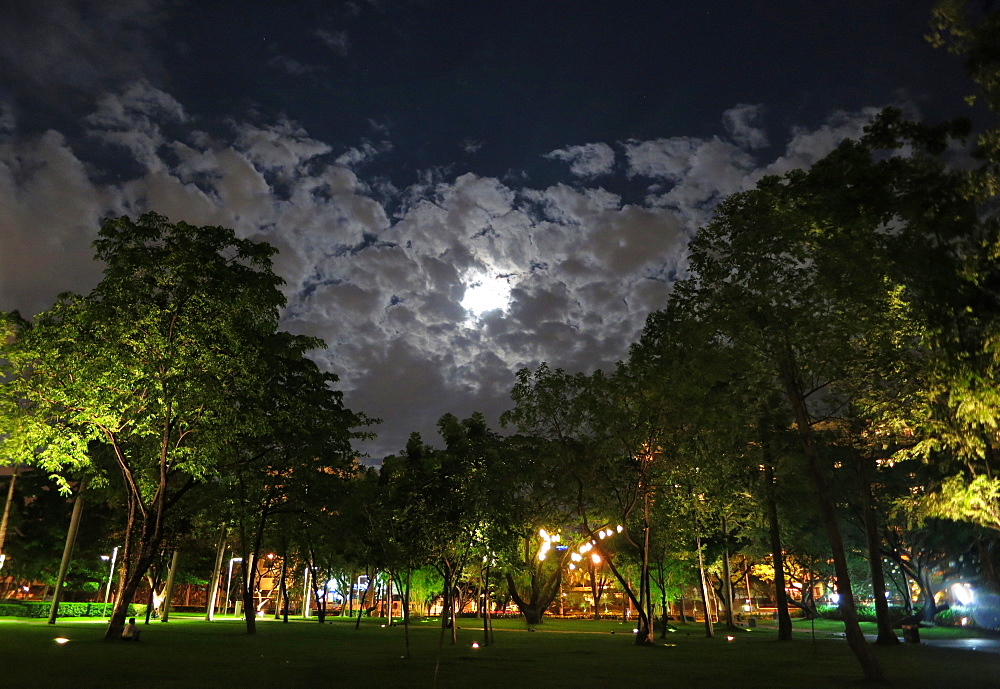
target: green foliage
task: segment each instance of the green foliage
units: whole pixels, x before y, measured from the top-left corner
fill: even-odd
[[[937,612],[934,616],[934,623],[941,626],[954,627],[959,627],[968,626],[974,619],[973,610],[968,607],[960,605],[952,605],[951,607]],[[968,620],[965,625],[961,624],[963,619]]]
[[[817,605],[816,610],[822,619],[839,621],[843,620],[839,606],[823,605]],[[868,622],[873,623],[877,621],[876,610],[874,605],[857,605],[857,611],[858,619],[863,622]],[[908,616],[904,608],[890,607],[890,621],[894,625]]]
[[[27,617],[25,606],[19,603],[5,602],[0,602],[0,617]]]
[[[268,506],[268,497],[275,487],[289,488],[281,497],[290,501],[291,486],[312,472],[343,465],[350,451],[351,427],[364,421],[342,406],[340,394],[330,388],[336,377],[322,373],[303,355],[322,342],[277,331],[278,311],[285,302],[271,264],[274,247],[238,238],[231,229],[174,223],[152,212],[133,221],[125,217],[105,221],[95,243],[96,259],[105,264],[104,278],[88,296],[62,294],[54,306],[31,323],[6,315],[0,351],[4,384],[0,389],[0,421],[5,455],[48,471],[84,470],[95,486],[118,485],[121,512],[129,516],[120,561],[126,573],[121,602],[128,601],[155,560],[163,555],[163,544],[190,529],[199,509],[208,509],[212,503],[191,498],[231,479],[244,481],[244,504]],[[291,464],[305,462],[313,466],[292,473]],[[121,624],[123,610],[115,611],[115,624]]]
[[[981,475],[968,480],[962,474],[945,478],[938,489],[925,496],[918,504],[919,513],[931,517],[961,521],[968,521],[978,525],[1000,531],[1000,479]]]
[[[105,618],[111,613],[111,606],[94,602],[69,602],[61,601],[58,606],[57,617],[62,618],[76,618],[80,617]],[[16,603],[7,603],[0,606],[0,616],[11,616],[42,619],[48,618],[52,603],[44,601],[24,601]],[[139,616],[145,611],[145,605],[131,604],[128,610],[128,616]]]

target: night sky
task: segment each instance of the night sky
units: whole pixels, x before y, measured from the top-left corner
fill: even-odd
[[[315,360],[340,377],[349,407],[383,419],[378,439],[362,447],[376,460],[401,448],[411,430],[436,443],[434,423],[446,411],[463,417],[478,409],[493,421],[506,406],[515,370],[543,362],[572,371],[611,366],[637,337],[648,313],[662,305],[674,278],[683,274],[685,243],[723,196],[753,186],[761,176],[811,164],[888,104],[931,122],[966,113],[962,97],[973,89],[957,60],[923,41],[932,2],[920,0],[701,0],[694,2],[611,0],[391,0],[248,2],[125,0],[0,2],[0,309],[37,315],[62,291],[88,292],[101,277],[90,246],[103,217],[155,210],[175,221],[232,226],[240,235],[273,243],[288,302],[281,327],[321,337],[330,345]]]

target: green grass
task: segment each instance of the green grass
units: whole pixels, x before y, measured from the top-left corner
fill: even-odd
[[[324,687],[433,687],[440,634],[435,620],[411,627],[412,659],[405,660],[402,627],[381,627],[382,620],[365,619],[357,632],[350,621],[339,619],[324,625],[298,620],[286,624],[262,619],[256,636],[247,636],[241,621],[224,619],[209,624],[197,618],[174,615],[168,624],[156,622],[143,628],[143,640],[137,644],[102,642],[104,627],[97,621],[67,620],[52,626],[36,620],[0,620],[0,687],[87,689],[91,687],[137,688]],[[798,633],[792,643],[778,643],[771,628],[736,633],[730,643],[723,632],[715,639],[706,639],[701,625],[683,625],[654,648],[635,648],[630,626],[615,621],[549,620],[532,633],[518,620],[496,620],[494,645],[473,650],[472,643],[483,639],[476,620],[462,620],[458,645],[444,644],[436,687],[478,689],[533,687],[686,686],[782,689],[861,687],[858,668],[844,641],[831,638],[843,627],[838,623],[818,622],[815,643],[809,634]],[[922,687],[996,688],[1000,683],[1000,655],[902,644],[896,647],[875,649],[890,681],[877,686],[910,689]],[[53,641],[58,635],[71,640],[62,646]]]

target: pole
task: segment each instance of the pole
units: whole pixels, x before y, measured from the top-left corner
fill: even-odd
[[[311,579],[311,572],[309,567],[306,566],[304,574],[303,597],[303,618],[308,619],[310,615],[311,591],[310,593]]]
[[[230,598],[231,587],[233,566],[234,562],[238,561],[242,561],[242,558],[234,557],[229,560],[227,585],[226,592],[226,597],[224,603],[224,613],[228,613],[228,606]]]
[[[107,605],[110,599],[110,591],[119,548],[116,545],[113,549],[110,562],[109,574],[104,594],[103,609],[103,616],[107,616]]]
[[[53,598],[47,623],[51,625],[55,624],[63,585],[72,557],[83,509],[84,501],[83,491],[85,490],[85,482],[81,481],[77,495],[75,499],[69,528],[64,546],[64,550],[54,591]]]
[[[175,549],[173,553],[170,568],[168,574],[164,599],[162,605],[161,622],[165,623],[169,621],[169,616],[172,596],[179,554],[179,550]]]
[[[205,617],[206,621],[213,621],[218,597],[219,586],[221,575],[222,564],[224,557],[226,545],[227,529],[224,525],[221,530],[216,553],[215,563],[212,573],[212,577],[209,591]]]

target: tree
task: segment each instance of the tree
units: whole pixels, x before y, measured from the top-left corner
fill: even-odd
[[[761,369],[768,372],[783,391],[795,422],[836,567],[838,588],[848,641],[869,680],[882,675],[859,627],[841,530],[813,428],[816,415],[809,398],[840,378],[854,355],[853,346],[887,310],[890,294],[884,272],[871,259],[886,242],[884,227],[892,215],[867,197],[873,169],[863,148],[847,143],[807,173],[790,173],[782,179],[765,179],[753,190],[727,198],[718,208],[714,219],[691,242],[692,295],[701,318],[714,322],[721,337],[756,357]],[[828,188],[847,189],[838,196],[825,192]]]
[[[134,594],[161,546],[172,512],[195,486],[218,472],[225,445],[253,435],[260,418],[259,392],[266,374],[263,344],[276,331],[278,312],[284,301],[278,287],[282,281],[271,271],[272,246],[237,238],[231,230],[219,227],[194,227],[149,212],[134,222],[125,217],[105,221],[95,242],[96,258],[105,263],[104,278],[88,296],[65,294],[32,325],[17,327],[2,349],[7,369],[3,403],[23,413],[3,415],[15,419],[5,443],[10,455],[52,471],[68,466],[89,466],[86,443],[95,441],[111,447],[124,486],[127,515],[120,592],[106,637],[118,638]]]
[[[228,462],[220,486],[225,494],[235,497],[229,503],[245,572],[256,573],[262,560],[265,535],[273,520],[284,513],[332,508],[327,499],[318,503],[309,493],[330,497],[336,494],[332,484],[342,480],[352,459],[351,439],[364,435],[351,430],[369,422],[363,415],[355,414],[343,405],[341,393],[331,386],[338,380],[335,375],[322,372],[304,353],[323,344],[317,339],[278,332],[267,339],[263,352],[265,371],[260,378],[259,404],[261,421],[267,426],[255,426],[249,434],[226,446]],[[255,577],[244,576],[241,588],[247,633],[255,633]]]

